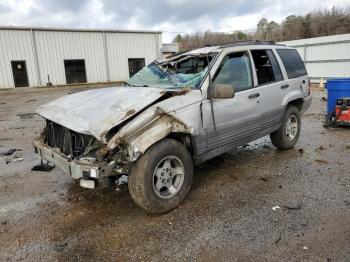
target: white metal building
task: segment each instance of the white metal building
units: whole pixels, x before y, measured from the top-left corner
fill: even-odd
[[[123,81],[156,58],[161,56],[162,42],[161,32],[155,31],[96,30],[71,29],[53,28],[40,28],[14,27],[0,27],[0,88],[7,88],[23,86],[43,86],[50,82],[54,85],[83,82],[92,83],[114,81]]]
[[[322,78],[325,80],[332,78],[350,77],[350,34],[340,34],[342,35],[337,35],[313,38],[281,42],[279,43],[294,47],[297,49],[305,63],[308,72],[312,81],[317,82]]]
[[[172,55],[178,52],[179,52],[179,45],[176,43],[163,43],[162,46],[162,53],[164,57],[167,57]]]

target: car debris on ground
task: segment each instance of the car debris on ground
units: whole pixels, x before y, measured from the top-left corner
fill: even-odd
[[[54,168],[56,167],[53,165],[41,163],[41,164],[33,166],[31,169],[33,171],[49,172]]]
[[[283,205],[284,208],[290,210],[300,210],[302,208],[302,204],[300,203],[289,203],[291,204],[287,204]]]
[[[16,149],[10,149],[4,152],[2,152],[1,151],[0,156],[9,156],[13,154],[15,151],[16,153]]]
[[[38,114],[35,113],[21,113],[17,114],[18,117],[23,118],[32,118],[36,115]]]

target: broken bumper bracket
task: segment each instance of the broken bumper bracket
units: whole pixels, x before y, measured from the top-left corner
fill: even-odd
[[[76,160],[72,160],[63,154],[58,152],[44,144],[39,140],[34,140],[33,145],[38,156],[40,160],[45,160],[52,164],[56,166],[66,173],[71,175],[71,177],[75,179],[88,178],[98,179],[100,174],[100,168],[97,166],[80,162]]]

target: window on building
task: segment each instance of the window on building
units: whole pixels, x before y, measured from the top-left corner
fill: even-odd
[[[240,92],[252,88],[252,82],[251,67],[249,58],[246,52],[241,53],[234,53],[226,56],[223,60],[214,78],[214,84],[226,84],[230,85],[234,87],[235,92]]]
[[[307,73],[305,66],[297,50],[293,49],[278,49],[277,52],[281,58],[282,61],[287,72],[288,78],[290,79],[305,76]]]
[[[270,50],[253,50],[251,51],[253,58],[254,62],[257,76],[258,80],[258,85],[262,85],[278,81],[280,81],[283,79],[282,74],[280,68],[272,51]]]
[[[143,58],[129,58],[128,60],[129,72],[129,76],[132,77],[134,75],[144,67],[145,67],[145,59]]]
[[[78,83],[85,83],[87,82],[85,66],[85,61],[82,59],[76,60],[70,59],[68,60],[64,60],[64,64],[67,84]]]

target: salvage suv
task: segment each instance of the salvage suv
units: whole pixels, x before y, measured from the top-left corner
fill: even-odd
[[[151,213],[159,213],[166,212],[178,206],[185,198],[191,187],[194,166],[266,135],[270,135],[272,144],[281,149],[289,149],[295,145],[300,134],[301,124],[300,115],[311,105],[310,82],[305,67],[297,51],[292,48],[268,42],[248,41],[223,46],[207,47],[155,60],[133,76],[122,86],[85,91],[64,96],[39,108],[37,113],[45,119],[46,125],[40,137],[34,140],[35,151],[43,163],[55,165],[75,179],[80,180],[80,185],[87,188],[121,183],[121,178],[127,179],[130,195],[137,205]]]

